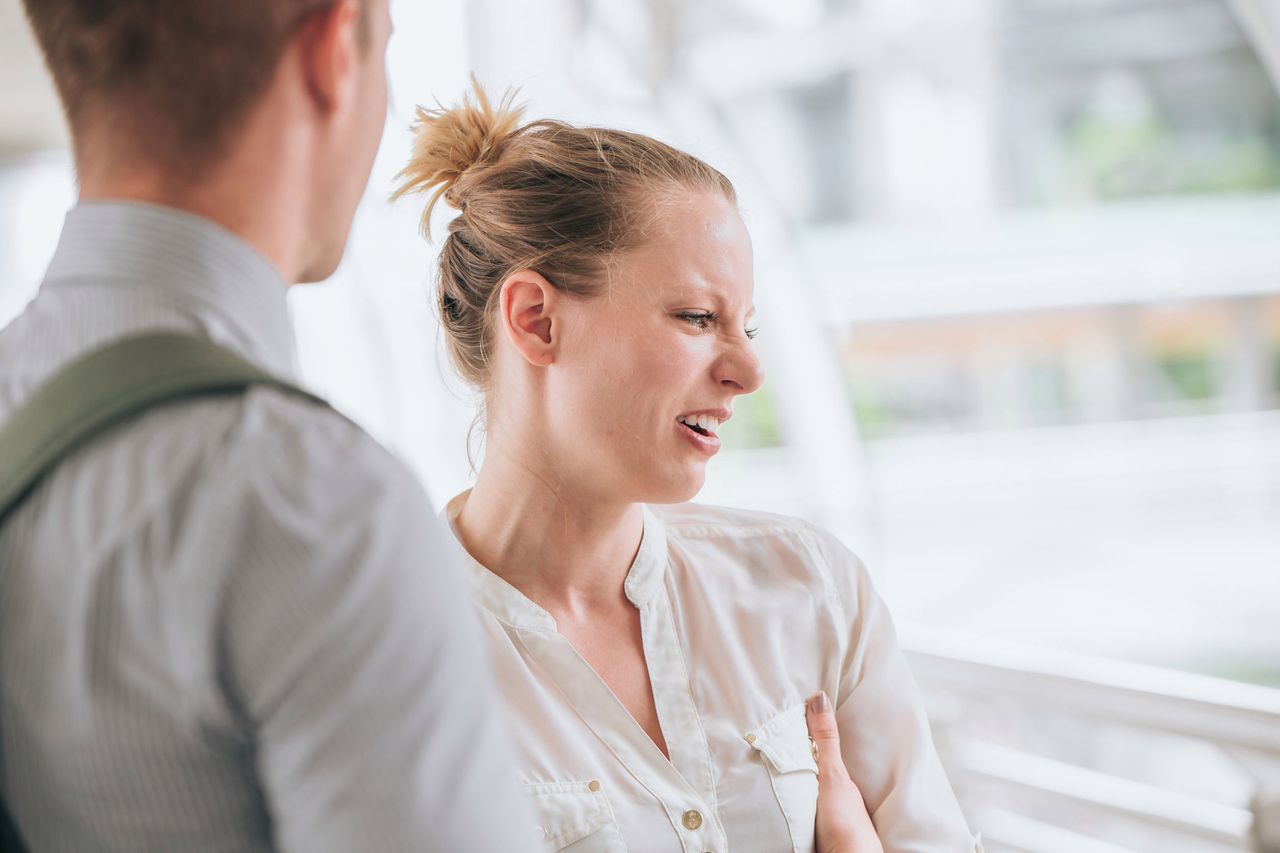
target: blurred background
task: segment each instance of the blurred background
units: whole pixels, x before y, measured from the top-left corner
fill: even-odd
[[[418,234],[419,201],[386,201],[407,151],[414,104],[457,101],[473,70],[492,93],[518,86],[528,114],[646,131],[702,156],[735,180],[755,243],[765,388],[739,404],[700,500],[798,514],[833,529],[865,558],[897,618],[954,782],[989,851],[1207,851],[1280,848],[1280,407],[1280,0],[515,0],[393,0],[392,101],[385,138],[344,265],[331,282],[292,293],[303,375],[419,470],[437,506],[467,485],[474,400],[450,374],[430,302],[435,248]],[[0,0],[0,325],[18,313],[37,287],[75,192],[61,116],[16,0]]]

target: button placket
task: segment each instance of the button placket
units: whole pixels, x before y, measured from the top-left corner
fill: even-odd
[[[668,592],[664,587],[659,587],[648,602],[640,608],[646,656],[657,709],[667,740],[671,763],[695,797],[685,801],[685,811],[675,814],[675,826],[689,832],[701,832],[701,839],[684,838],[689,853],[701,853],[709,847],[723,846],[723,831],[716,812],[716,788],[706,736],[695,702]]]
[[[718,822],[712,819],[704,804],[698,804],[681,812],[673,812],[670,816],[677,831],[681,835],[680,848],[683,853],[712,853],[724,849],[725,840],[718,831]]]

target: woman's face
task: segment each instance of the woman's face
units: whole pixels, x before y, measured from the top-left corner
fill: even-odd
[[[736,396],[756,391],[765,377],[750,341],[753,312],[752,243],[734,206],[720,194],[691,195],[664,206],[660,219],[641,246],[615,259],[607,288],[596,298],[560,300],[561,336],[553,368],[547,376],[551,417],[561,472],[600,499],[660,503],[682,502],[693,497],[704,483],[706,464],[719,448],[719,425],[730,417]]]

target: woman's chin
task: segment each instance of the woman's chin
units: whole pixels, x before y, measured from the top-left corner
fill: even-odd
[[[695,470],[684,471],[682,476],[660,483],[652,483],[644,491],[646,496],[640,502],[652,504],[675,504],[687,502],[694,499],[701,490],[705,482],[705,466],[700,466]]]

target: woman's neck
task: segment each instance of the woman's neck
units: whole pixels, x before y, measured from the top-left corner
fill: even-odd
[[[599,493],[588,493],[556,478],[550,467],[526,464],[491,446],[473,489],[455,521],[463,545],[475,559],[545,609],[568,616],[624,600],[623,586],[643,536],[643,510],[641,504],[604,501]]]

